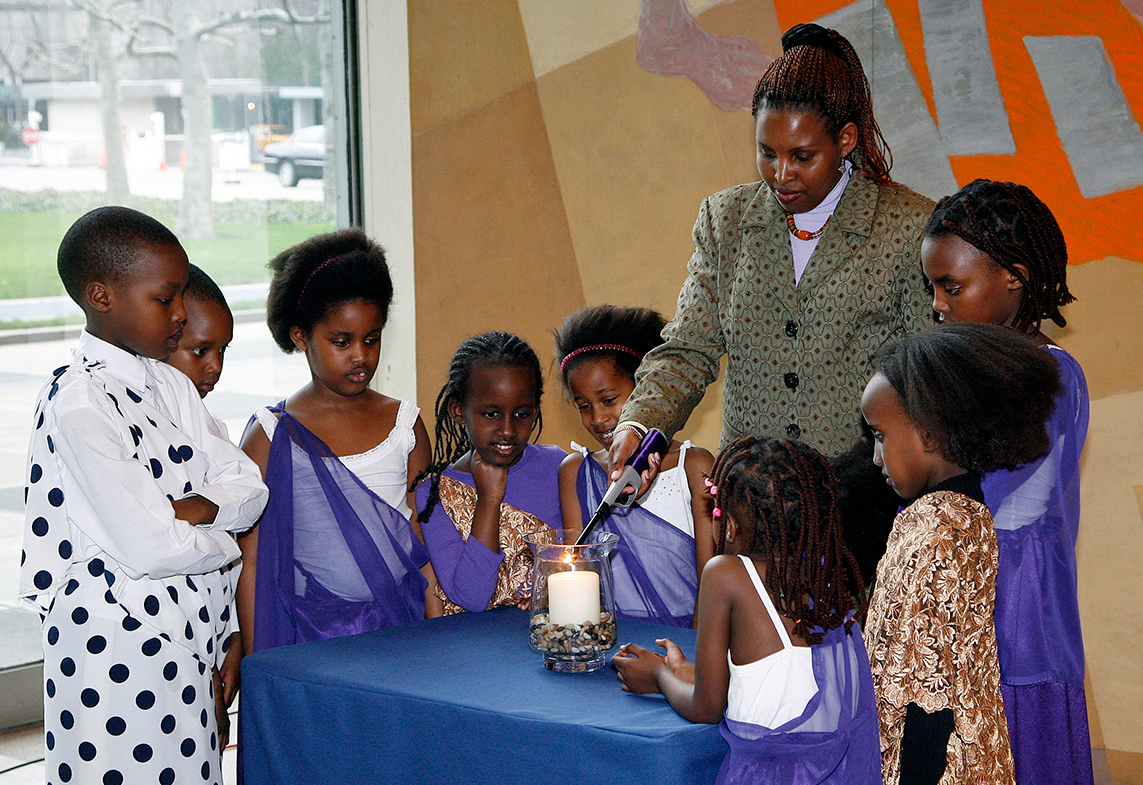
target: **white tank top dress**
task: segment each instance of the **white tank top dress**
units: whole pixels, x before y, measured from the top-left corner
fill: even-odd
[[[729,682],[726,717],[731,720],[758,725],[769,728],[776,728],[803,714],[809,701],[819,691],[813,672],[811,647],[799,647],[793,645],[783,623],[764,586],[753,563],[748,557],[739,555],[783,643],[783,649],[746,665],[734,665],[728,650]]]

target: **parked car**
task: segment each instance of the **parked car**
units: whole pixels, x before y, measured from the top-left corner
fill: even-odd
[[[325,149],[324,125],[317,125],[303,128],[290,135],[286,141],[268,144],[263,151],[265,170],[271,173],[277,173],[280,184],[286,187],[294,187],[303,178],[322,179],[324,171]]]

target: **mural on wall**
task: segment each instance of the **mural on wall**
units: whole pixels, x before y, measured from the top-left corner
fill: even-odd
[[[683,0],[641,0],[638,26],[636,58],[640,66],[653,73],[688,78],[706,95],[713,105],[725,111],[750,109],[754,90],[759,75],[774,59],[749,37],[738,35],[712,35],[701,27]]]
[[[1143,208],[1143,137],[1135,111],[1143,108],[1138,58],[1143,39],[1143,0],[1097,0],[1069,13],[1029,13],[1018,4],[965,0],[860,0],[850,3],[810,0],[796,4],[777,1],[774,6],[783,28],[810,19],[838,30],[855,45],[872,84],[876,116],[893,152],[894,178],[935,199],[979,176],[1024,182],[1049,204],[1068,238],[1071,262],[1081,263],[1113,254],[1143,262],[1143,235],[1091,230],[1094,222],[1103,227],[1131,226]],[[713,35],[704,31],[682,0],[640,0],[637,59],[647,71],[691,79],[715,106],[727,112],[749,108],[755,79],[771,58],[748,37]]]

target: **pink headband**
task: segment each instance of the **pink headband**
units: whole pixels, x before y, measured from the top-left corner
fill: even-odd
[[[570,353],[562,360],[560,368],[562,374],[566,369],[568,362],[577,356],[591,351],[608,350],[623,352],[631,355],[641,360],[644,355],[631,348],[616,344],[599,344],[582,347]]]
[[[318,272],[333,263],[348,256],[348,254],[343,254],[329,258],[313,269],[307,277],[300,290],[295,308],[295,311],[299,311],[303,296],[309,284]]]

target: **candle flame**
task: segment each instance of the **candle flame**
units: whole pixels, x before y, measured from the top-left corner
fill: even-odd
[[[562,561],[566,564],[572,564],[574,560],[574,554],[569,550],[563,555]]]

